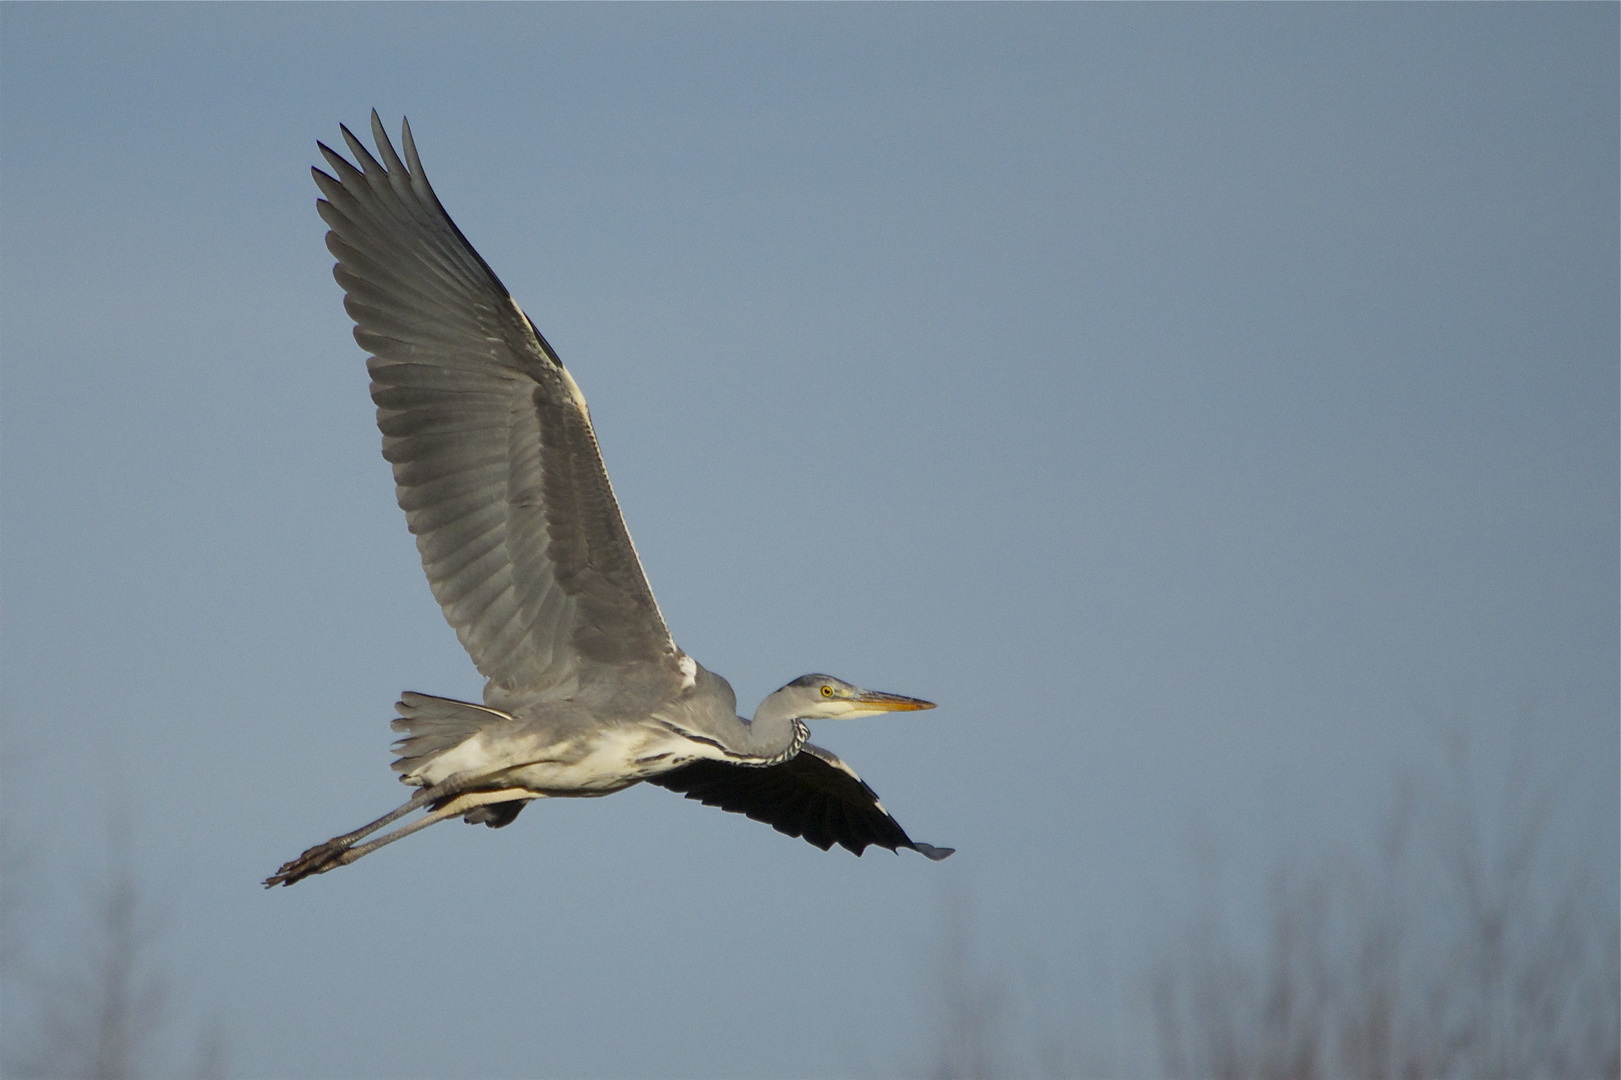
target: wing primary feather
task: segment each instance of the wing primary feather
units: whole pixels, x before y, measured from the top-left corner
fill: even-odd
[[[433,594],[477,667],[503,693],[543,693],[564,682],[577,687],[618,678],[621,665],[653,666],[680,685],[676,650],[636,555],[602,461],[583,398],[552,348],[448,214],[425,174],[410,125],[402,123],[398,152],[374,109],[370,118],[375,152],[345,126],[339,128],[348,154],[318,142],[323,166],[311,168],[337,280],[367,361],[384,453],[394,469],[397,499],[413,532]]]

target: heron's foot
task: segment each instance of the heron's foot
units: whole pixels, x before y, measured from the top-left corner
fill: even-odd
[[[306,877],[326,872],[351,861],[350,850],[353,841],[346,837],[338,837],[308,849],[297,858],[282,865],[278,872],[264,881],[265,888],[290,885]]]

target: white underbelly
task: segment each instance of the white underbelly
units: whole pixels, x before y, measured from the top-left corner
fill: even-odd
[[[497,778],[503,786],[520,787],[551,797],[586,797],[613,793],[644,779],[698,759],[704,749],[671,730],[649,726],[625,725],[548,744],[534,738],[493,736],[483,731],[441,754],[416,775],[431,785],[458,773]]]

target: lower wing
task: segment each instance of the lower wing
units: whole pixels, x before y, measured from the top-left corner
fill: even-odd
[[[907,847],[933,860],[941,860],[955,851],[912,841],[861,778],[834,754],[808,743],[797,755],[780,764],[766,767],[743,766],[703,759],[645,780],[701,802],[761,821],[790,836],[800,837],[827,851],[835,842],[859,856],[870,844],[894,851]]]

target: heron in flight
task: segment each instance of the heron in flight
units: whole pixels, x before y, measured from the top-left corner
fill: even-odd
[[[861,688],[825,674],[802,675],[765,698],[750,721],[738,716],[732,687],[677,648],[655,600],[617,505],[581,390],[545,339],[446,213],[424,175],[408,123],[402,125],[402,161],[374,110],[370,122],[380,161],[345,127],[341,132],[355,163],[318,143],[333,173],[312,169],[336,277],[368,364],[383,446],[433,594],[486,682],[482,705],[405,691],[397,705],[395,771],[418,792],[401,807],[358,829],[310,848],[264,881],[269,888],[337,868],[436,822],[455,817],[499,829],[537,798],[604,796],[645,781],[762,822],[828,850],[836,842],[859,856],[870,844],[942,859],[953,851],[913,841],[847,764],[808,741],[807,721],[934,708],[929,701]],[[420,809],[424,815],[375,839],[365,839]]]

